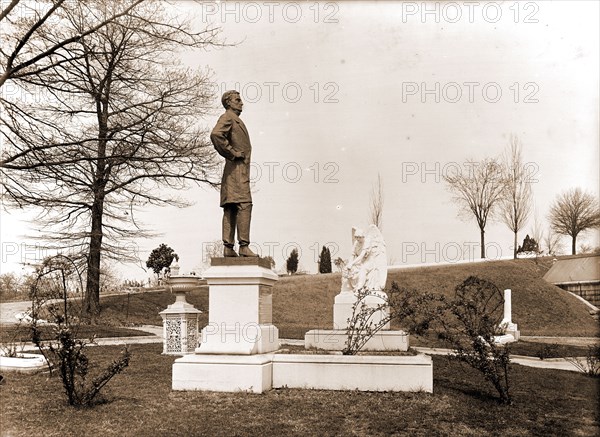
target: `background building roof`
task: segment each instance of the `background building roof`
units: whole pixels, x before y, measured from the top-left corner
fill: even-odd
[[[557,260],[554,264],[543,277],[546,281],[554,284],[561,283],[577,282],[600,281],[600,255],[586,255],[580,256],[567,257]]]

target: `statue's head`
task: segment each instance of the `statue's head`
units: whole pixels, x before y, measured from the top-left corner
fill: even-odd
[[[355,228],[354,231],[354,238],[359,240],[363,240],[365,236],[365,235],[364,231],[360,228]]]
[[[228,90],[222,95],[221,102],[225,109],[230,109],[237,110],[241,112],[243,104],[241,100],[239,92],[235,90]]]

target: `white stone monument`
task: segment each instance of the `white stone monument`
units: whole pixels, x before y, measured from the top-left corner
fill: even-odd
[[[365,232],[355,226],[352,230],[353,250],[351,259],[344,267],[342,273],[342,284],[340,293],[334,298],[333,319],[333,330],[310,330],[305,336],[305,348],[312,348],[332,350],[343,350],[347,339],[347,329],[350,323],[354,323],[356,314],[364,307],[364,311],[371,312],[369,322],[373,328],[377,328],[378,332],[366,343],[362,350],[408,350],[408,335],[403,331],[390,331],[389,308],[387,308],[387,296],[384,291],[387,278],[387,259],[385,245],[382,234],[376,226],[371,224]]]
[[[385,306],[387,296],[384,291],[387,278],[387,260],[384,240],[379,230],[375,225],[370,225],[366,234],[359,228],[353,228],[353,252],[351,261],[344,266],[342,273],[342,286],[341,291],[334,299],[334,329],[346,329],[353,315],[353,307],[357,301],[360,290],[364,290],[368,293],[363,298],[363,302],[370,308],[382,307],[371,316],[371,320],[374,326],[378,325],[389,316],[389,311]],[[389,329],[389,322],[386,322],[382,329]]]
[[[512,322],[512,304],[511,289],[504,289],[504,315],[502,321],[500,322],[500,326],[505,332],[504,336],[498,336],[506,339],[503,341],[498,342],[504,343],[512,341],[518,341],[520,337],[520,332],[518,328],[517,324]],[[512,339],[509,337],[506,336],[512,336]]]
[[[200,343],[194,355],[189,355],[176,360],[173,366],[173,390],[248,391],[260,393],[272,387],[272,359],[269,353],[279,349],[278,329],[272,324],[272,294],[271,287],[279,277],[270,269],[269,261],[261,258],[247,257],[229,258],[212,258],[210,267],[203,275],[209,286],[209,323],[202,331]]]
[[[209,323],[202,331],[202,339],[194,354],[180,357],[173,363],[172,386],[173,390],[191,390],[237,392],[241,391],[259,393],[275,388],[292,387],[315,389],[386,391],[433,391],[433,374],[431,357],[422,355],[414,356],[344,356],[340,355],[279,353],[278,330],[272,323],[271,316],[272,300],[271,287],[278,278],[271,270],[267,260],[256,258],[212,258],[210,269],[204,273],[209,285]]]

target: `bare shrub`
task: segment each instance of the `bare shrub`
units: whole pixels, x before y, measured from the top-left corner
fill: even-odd
[[[86,353],[86,347],[94,342],[94,339],[79,339],[78,335],[80,324],[81,299],[69,298],[69,283],[82,281],[76,264],[66,256],[60,255],[46,259],[36,272],[37,278],[32,287],[32,320],[31,330],[33,342],[45,357],[52,376],[54,368],[58,370],[70,406],[92,406],[103,388],[115,375],[122,372],[129,364],[131,354],[125,346],[120,355],[104,371],[94,377],[90,375],[91,364]],[[42,331],[39,314],[43,311],[48,320],[48,324],[52,333],[47,338]]]
[[[451,317],[442,317],[438,319],[442,328],[438,336],[452,347],[453,353],[451,357],[463,362],[482,373],[485,379],[491,383],[499,394],[502,403],[511,404],[509,377],[510,351],[509,345],[503,345],[495,343],[495,337],[504,333],[499,325],[502,319],[503,297],[501,292],[493,283],[476,277],[471,276],[455,288],[455,298],[447,303],[446,310]]]
[[[574,365],[578,370],[587,375],[592,377],[596,377],[600,376],[600,345],[596,345],[594,346],[588,346],[587,353],[585,357],[565,357],[565,360]]]

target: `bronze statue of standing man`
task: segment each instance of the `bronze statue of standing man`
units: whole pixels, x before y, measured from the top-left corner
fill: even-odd
[[[220,205],[223,209],[222,234],[225,258],[238,256],[234,249],[236,227],[239,246],[239,256],[254,257],[258,256],[249,249],[250,239],[250,228],[252,205],[252,200],[250,188],[250,172],[251,144],[247,128],[239,116],[242,111],[243,103],[238,92],[230,89],[223,94],[221,101],[226,110],[220,117],[210,136],[212,142],[218,153],[226,159],[221,185],[220,198]]]

